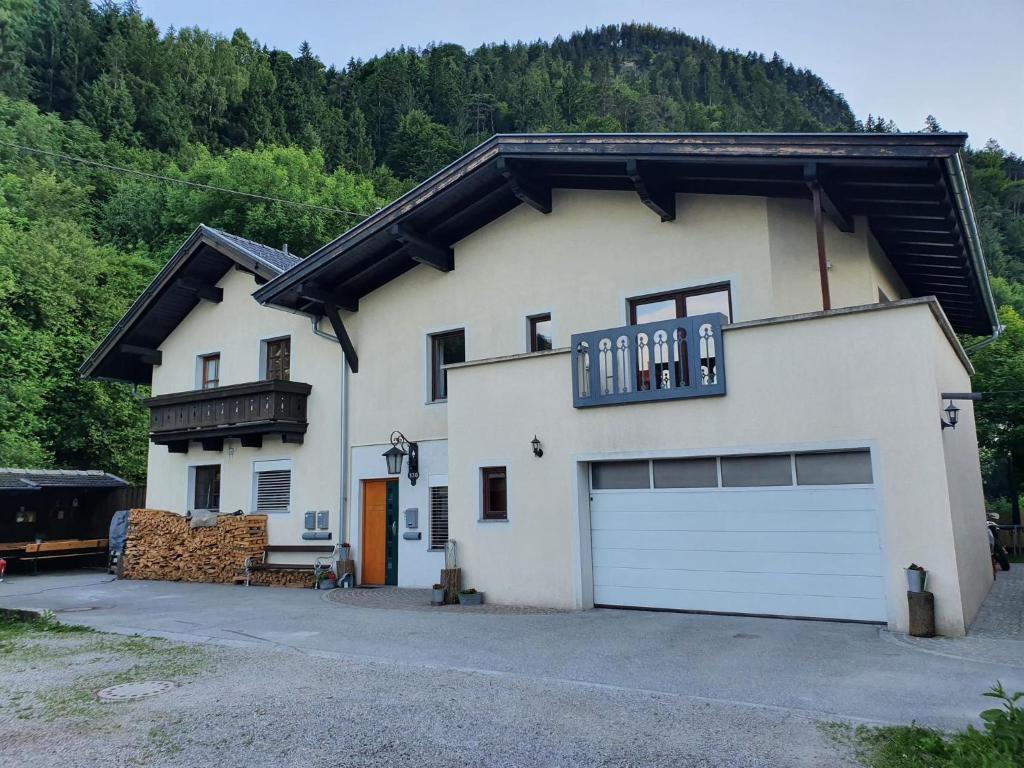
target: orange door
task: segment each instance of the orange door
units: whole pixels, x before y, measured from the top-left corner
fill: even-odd
[[[387,486],[388,480],[363,481],[362,510],[363,525],[362,546],[362,582],[366,584],[385,584],[386,576]]]

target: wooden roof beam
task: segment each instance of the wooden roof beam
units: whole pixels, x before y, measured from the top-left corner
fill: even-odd
[[[128,344],[120,344],[118,347],[119,351],[127,355],[138,357],[143,364],[152,365],[162,365],[162,350]]]
[[[676,217],[676,210],[675,191],[664,177],[648,168],[644,167],[634,159],[626,159],[626,174],[632,183],[635,190],[643,203],[661,218],[662,222],[674,221]]]
[[[332,327],[341,347],[346,361],[352,373],[358,373],[359,366],[358,357],[355,348],[340,316],[338,306],[332,302],[325,302],[324,307],[325,313]]]
[[[223,289],[192,278],[182,277],[175,280],[175,286],[188,291],[194,294],[199,298],[214,303],[220,303],[223,299]]]
[[[432,267],[443,272],[448,272],[454,270],[454,252],[450,247],[430,239],[426,236],[416,232],[406,224],[394,224],[389,229],[390,236],[402,243],[413,260]]]
[[[341,309],[352,312],[358,311],[359,303],[357,298],[345,292],[326,290],[313,284],[303,283],[298,286],[298,293],[303,299],[307,299],[312,303],[318,303],[323,305],[332,304]]]
[[[821,209],[841,232],[854,233],[854,221],[850,216],[840,209],[829,192],[829,188],[823,183],[817,163],[805,163],[804,168],[804,181],[814,198],[820,201]]]
[[[496,161],[496,167],[515,196],[522,202],[542,213],[547,214],[552,211],[552,195],[550,186],[542,186],[525,177],[522,173],[518,171],[504,157],[498,157]]]

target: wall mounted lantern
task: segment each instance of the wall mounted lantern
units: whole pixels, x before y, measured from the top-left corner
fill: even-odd
[[[407,454],[409,458],[408,476],[411,485],[415,486],[416,482],[419,477],[418,466],[418,443],[410,442],[400,431],[394,430],[390,436],[391,447],[381,455],[386,459],[388,474],[393,475],[401,475],[403,459]]]
[[[535,435],[531,442],[533,453],[538,458],[542,457],[544,452],[541,446],[541,442],[535,433]]]
[[[949,428],[955,429],[958,423],[959,408],[950,400],[948,406],[944,409],[947,419],[942,419],[940,418],[942,429]]]

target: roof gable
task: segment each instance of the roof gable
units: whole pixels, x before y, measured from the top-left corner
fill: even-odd
[[[262,244],[200,224],[170,259],[79,369],[82,377],[114,379],[143,384],[150,384],[153,364],[159,361],[158,347],[201,300],[218,301],[221,294],[217,284],[233,266],[253,274],[259,283],[266,283],[301,262],[297,257]]]
[[[261,302],[322,315],[324,296],[340,307],[344,301],[355,307],[358,300],[422,262],[446,271],[453,268],[450,246],[524,202],[544,214],[551,210],[551,188],[623,190],[634,193],[653,212],[652,225],[674,219],[676,193],[745,195],[811,199],[811,181],[825,189],[829,216],[846,228],[855,217],[865,217],[873,234],[914,296],[935,295],[959,333],[989,334],[997,321],[973,211],[959,154],[966,141],[966,134],[527,134],[494,136],[322,248],[253,294]]]

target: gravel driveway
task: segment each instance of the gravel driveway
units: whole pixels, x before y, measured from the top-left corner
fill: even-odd
[[[0,586],[0,606],[54,611],[61,620],[120,634],[44,633],[31,648],[0,646],[0,764],[80,766],[355,766],[851,766],[851,757],[825,734],[829,722],[919,722],[960,729],[987,704],[979,695],[999,678],[1010,690],[1024,690],[1024,669],[1015,663],[957,657],[958,645],[937,653],[894,641],[876,626],[626,611],[503,614],[365,608],[327,600],[314,591],[153,582],[112,582],[96,573],[12,579]],[[97,689],[120,682],[151,679],[179,681],[180,687],[150,699],[102,705],[92,696]],[[1017,649],[1012,662],[1024,657],[1024,642],[1005,639]]]
[[[0,764],[94,768],[98,766],[293,766],[307,768],[350,766],[851,766],[808,717],[786,712],[700,701],[661,693],[402,664],[331,659],[280,650],[229,649],[109,635],[47,632],[1,646],[0,687],[6,703],[0,718]],[[150,699],[101,704],[94,691],[110,684],[143,679],[173,679],[182,685]]]

